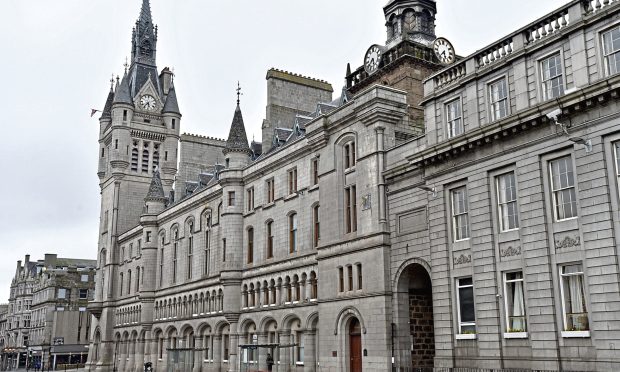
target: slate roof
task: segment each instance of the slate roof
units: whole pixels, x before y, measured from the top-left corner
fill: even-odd
[[[111,118],[111,110],[114,99],[115,94],[113,90],[111,88],[104,107],[104,108],[102,112],[101,118]]]
[[[261,154],[262,156],[262,144],[261,142],[257,142],[253,140],[250,145],[251,150],[253,155],[252,158],[253,160],[257,159]]]
[[[161,179],[160,174],[157,168],[153,173],[153,175],[149,189],[144,201],[167,201],[165,196]]]
[[[225,153],[237,151],[238,152],[246,152],[250,155],[251,151],[249,147],[241,110],[239,105],[237,105],[232,122],[227,142],[226,147],[223,151]]]
[[[171,86],[163,109],[163,113],[173,113],[181,115],[180,114],[176,93],[174,86]]]
[[[119,103],[123,103],[133,105],[133,102],[130,93],[128,74],[125,74],[120,84],[117,88],[114,97],[113,102],[114,104]]]

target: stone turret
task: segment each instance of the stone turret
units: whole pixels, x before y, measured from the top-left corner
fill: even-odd
[[[226,168],[235,169],[241,169],[248,165],[251,159],[252,153],[248,143],[247,136],[241,111],[240,106],[238,101],[232,122],[228,138],[225,149],[222,150],[225,156]]]
[[[145,214],[157,214],[164,210],[167,199],[166,199],[159,171],[157,168],[153,173],[153,174],[149,190],[145,198]]]
[[[428,46],[430,46],[435,39],[435,16],[437,12],[436,2],[433,0],[391,0],[384,8],[384,13],[386,21],[387,35],[387,43],[388,48],[404,40],[410,40]]]

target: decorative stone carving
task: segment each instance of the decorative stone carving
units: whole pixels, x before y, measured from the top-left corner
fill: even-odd
[[[516,247],[508,246],[507,248],[503,249],[500,248],[500,256],[503,257],[509,257],[521,255],[521,247]]]
[[[460,265],[468,263],[471,263],[471,255],[468,255],[462,254],[458,257],[455,257],[453,258],[454,266]]]
[[[555,245],[556,249],[563,249],[575,247],[581,245],[580,238],[578,236],[574,238],[567,236],[563,238],[565,239],[559,240],[555,239]]]

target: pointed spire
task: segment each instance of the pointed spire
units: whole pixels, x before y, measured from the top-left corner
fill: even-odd
[[[245,152],[251,155],[251,151],[248,144],[247,136],[242,115],[241,109],[239,104],[238,104],[235,111],[230,130],[228,139],[226,144],[226,148],[223,150],[224,154],[231,152]]]
[[[150,0],[143,0],[142,5],[139,21],[138,21],[141,26],[152,25],[152,17],[150,5]]]
[[[161,180],[160,173],[157,167],[153,173],[153,174],[149,190],[145,198],[145,201],[158,201],[165,202],[166,200],[162,182]]]
[[[115,94],[113,90],[111,89],[106,100],[106,102],[103,110],[100,119],[107,119],[111,118],[111,110],[114,99]]]
[[[179,108],[176,93],[174,86],[175,85],[171,85],[170,89],[167,96],[165,104],[164,103],[163,113],[168,113],[181,114]]]
[[[125,74],[121,82],[117,87],[114,97],[113,103],[118,103],[133,104],[130,93],[129,83],[129,79],[127,74]]]

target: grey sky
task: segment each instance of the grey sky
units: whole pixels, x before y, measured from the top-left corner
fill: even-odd
[[[3,75],[0,93],[0,115],[2,134],[0,138],[0,256],[0,303],[7,301],[16,261],[29,252],[34,260],[49,252],[66,257],[95,258],[99,212],[99,188],[96,174],[98,119],[89,117],[90,108],[102,108],[108,91],[111,73],[122,74],[125,58],[130,52],[131,29],[138,16],[142,0],[0,0],[0,70]],[[175,84],[183,117],[181,131],[225,138],[234,112],[236,83],[240,81],[243,89],[242,106],[248,136],[260,141],[260,128],[266,105],[265,71],[273,67],[327,80],[339,91],[342,85],[347,62],[354,68],[362,65],[362,58],[370,44],[386,42],[382,9],[385,0],[151,0],[154,22],[159,25],[158,67],[172,66],[176,74]],[[438,0],[437,35],[450,39],[459,55],[467,55],[566,3],[561,0]]]

